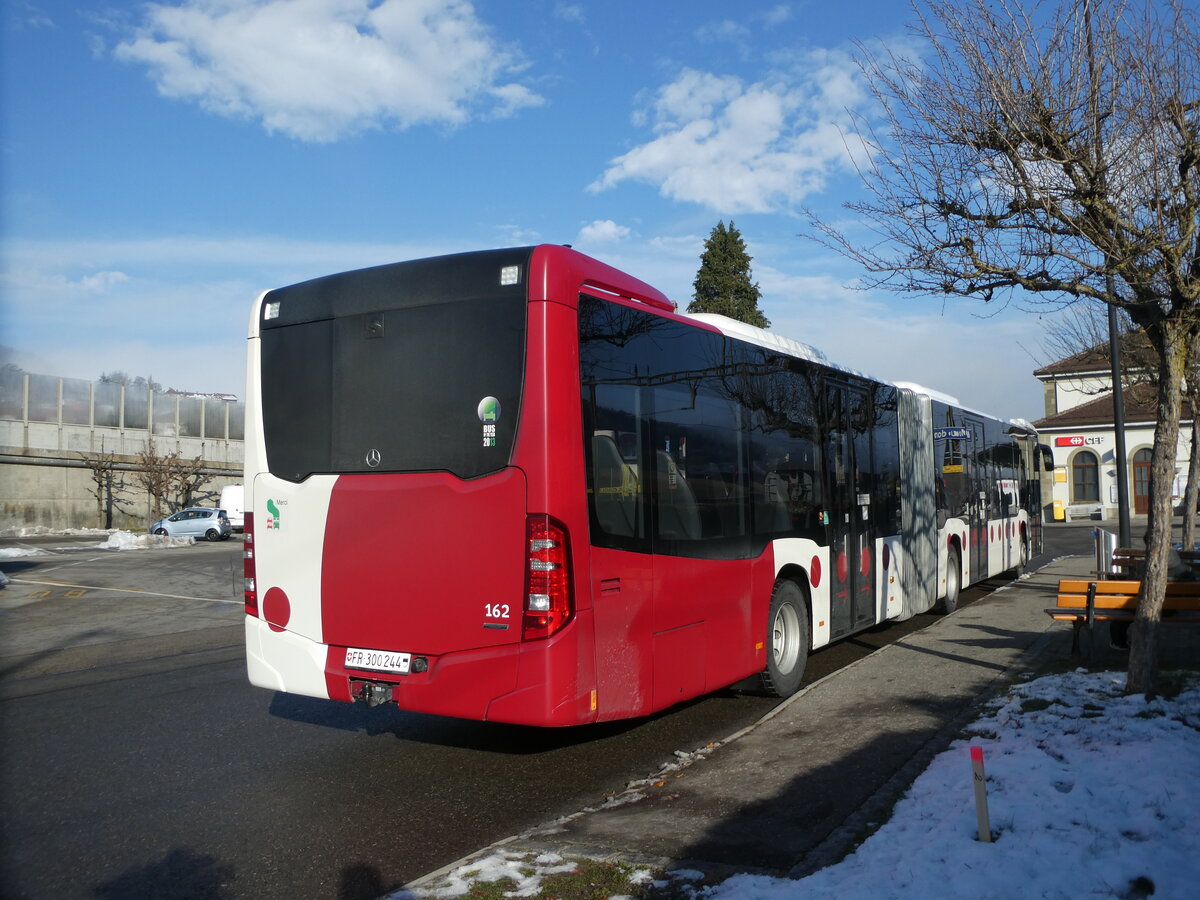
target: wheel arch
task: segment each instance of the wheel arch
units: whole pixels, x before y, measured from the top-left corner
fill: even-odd
[[[795,582],[801,591],[808,619],[810,646],[813,642],[813,590],[807,569],[800,564],[790,563],[782,567],[776,575],[775,581],[771,584],[771,591],[773,595],[776,586],[780,580],[787,580]]]
[[[791,566],[780,570],[772,584],[771,599],[766,620],[766,665],[760,674],[760,685],[767,694],[781,698],[790,696],[800,690],[808,657],[813,648],[812,603],[809,582],[800,566]],[[794,612],[789,616],[786,611],[790,607]]]

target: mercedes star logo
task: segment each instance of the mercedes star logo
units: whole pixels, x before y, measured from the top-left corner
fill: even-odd
[[[365,460],[368,467],[375,468],[381,463],[381,454],[379,450],[372,448],[366,455]]]

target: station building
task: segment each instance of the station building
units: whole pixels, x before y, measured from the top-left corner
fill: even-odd
[[[1137,380],[1139,358],[1146,359],[1145,337],[1138,333],[1123,336],[1122,364],[1132,383],[1123,388],[1126,460],[1116,459],[1111,365],[1107,345],[1095,347],[1036,370],[1033,375],[1043,382],[1045,394],[1045,417],[1034,423],[1044,443],[1052,448],[1055,466],[1050,516],[1057,521],[1085,518],[1114,520],[1118,517],[1117,494],[1117,466],[1126,466],[1133,515],[1143,515],[1148,511],[1151,459],[1157,410],[1154,385]],[[1193,411],[1184,397],[1172,490],[1177,507],[1182,501],[1191,447]]]

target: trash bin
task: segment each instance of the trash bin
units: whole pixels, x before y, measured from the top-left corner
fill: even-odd
[[[1113,557],[1118,544],[1118,536],[1103,529],[1093,529],[1092,534],[1095,541],[1095,549],[1096,571],[1098,577],[1106,578],[1113,569]]]

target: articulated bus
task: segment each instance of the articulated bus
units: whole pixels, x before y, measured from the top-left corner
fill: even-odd
[[[662,292],[567,247],[543,245],[430,258],[333,275],[264,293],[253,306],[249,335],[245,492],[245,630],[250,681],[271,690],[479,720],[559,727],[645,715],[751,677],[779,697],[798,691],[810,651],[889,619],[904,619],[938,604],[953,612],[963,586],[1023,564],[1041,549],[1039,472],[1047,463],[1031,426],[984,417],[938,391],[868,378],[832,364],[810,347],[723,317],[679,314]]]

